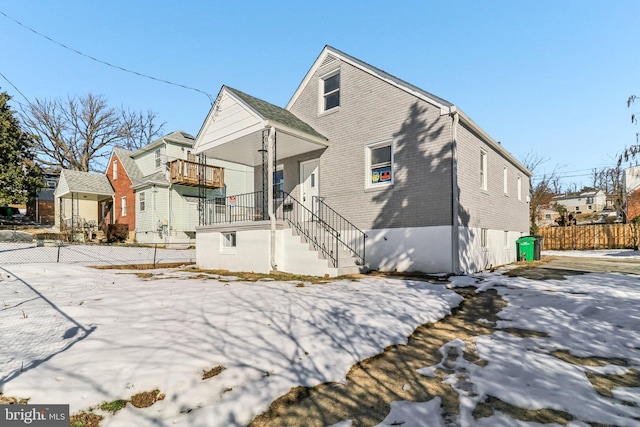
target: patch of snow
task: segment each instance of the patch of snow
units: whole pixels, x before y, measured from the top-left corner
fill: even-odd
[[[426,402],[419,402],[399,401],[391,402],[391,411],[383,421],[375,427],[395,426],[410,427],[422,427],[426,426],[433,427],[444,427],[441,415],[441,399],[438,397]]]
[[[127,399],[139,392],[159,389],[167,397],[146,409],[128,408],[102,422],[104,426],[206,425],[219,426],[246,425],[252,418],[265,410],[272,401],[296,386],[311,386],[330,381],[343,381],[350,367],[359,361],[379,353],[389,345],[404,343],[418,325],[439,320],[463,299],[445,287],[418,281],[377,278],[335,281],[327,284],[298,287],[288,282],[270,281],[224,283],[191,273],[172,270],[144,270],[160,276],[138,277],[135,271],[96,270],[76,265],[54,264],[32,264],[0,267],[0,335],[4,344],[0,347],[0,387],[5,395],[31,398],[30,403],[71,404],[71,414],[114,399]],[[202,372],[220,364],[227,369],[213,378],[202,380]]]

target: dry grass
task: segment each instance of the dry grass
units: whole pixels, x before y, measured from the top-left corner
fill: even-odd
[[[1,393],[0,394],[0,405],[12,405],[14,404],[19,405],[23,405],[28,404],[29,398],[18,398],[7,396]]]
[[[485,418],[493,415],[494,410],[501,412],[513,418],[521,421],[534,422],[545,424],[550,424],[554,423],[562,425],[566,425],[575,418],[569,413],[558,410],[545,408],[537,410],[533,410],[520,407],[507,403],[495,397],[489,396],[484,402],[477,405],[473,412],[474,419]]]
[[[184,270],[185,272],[194,273],[199,273],[224,277],[236,277],[240,280],[245,281],[257,281],[263,279],[268,279],[276,281],[295,282],[301,282],[313,284],[323,284],[332,281],[345,279],[352,280],[356,280],[354,276],[342,276],[335,278],[329,278],[314,276],[301,275],[275,271],[268,274],[249,272],[233,272],[225,270],[209,270],[192,267]]]
[[[101,422],[104,417],[100,415],[89,412],[81,412],[78,414],[72,415],[70,418],[70,427],[99,427]]]
[[[146,408],[151,406],[158,401],[164,399],[165,395],[161,393],[156,388],[156,390],[144,392],[139,393],[131,397],[130,401],[133,406],[137,408]]]
[[[103,270],[117,269],[120,270],[144,270],[166,268],[177,268],[184,267],[188,265],[194,265],[196,262],[179,262],[175,263],[169,263],[147,264],[140,264],[118,265],[96,266],[92,266],[91,268]]]
[[[225,366],[219,365],[209,370],[203,370],[202,379],[203,380],[205,380],[214,377],[218,375],[224,370],[227,368],[223,367]]]

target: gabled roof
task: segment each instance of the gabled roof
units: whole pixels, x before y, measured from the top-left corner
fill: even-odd
[[[318,69],[328,60],[333,59],[338,59],[364,71],[424,100],[432,104],[441,108],[441,110],[446,110],[454,105],[447,101],[379,69],[345,53],[333,47],[326,45],[304,78],[285,108],[290,109]]]
[[[291,112],[227,86],[222,86],[214,104],[210,110],[198,134],[194,148],[197,153],[204,153],[213,158],[251,166],[262,164],[262,154],[263,132],[272,129],[277,132],[278,148],[278,158],[291,157],[326,148],[328,139],[319,133],[311,126],[297,117]]]
[[[134,153],[131,151],[120,148],[114,148],[112,151],[111,157],[108,164],[112,163],[111,162],[111,158],[115,155],[117,156],[127,175],[132,183],[142,178],[142,173],[132,157]]]
[[[247,106],[251,108],[263,118],[261,119],[278,123],[310,135],[327,140],[327,138],[319,133],[309,125],[287,110],[260,99],[254,97],[232,88],[224,86],[230,92],[234,94],[242,100]]]
[[[164,186],[168,187],[170,183],[167,179],[164,172],[155,172],[155,173],[142,177],[138,180],[132,183],[132,188],[137,189],[143,187],[155,185]]]
[[[342,61],[349,64],[406,92],[439,108],[441,115],[457,114],[461,123],[467,126],[477,134],[489,145],[511,162],[529,177],[534,174],[530,171],[509,153],[500,143],[496,141],[466,115],[454,104],[379,69],[345,53],[333,47],[326,45],[296,90],[285,108],[290,110],[300,95],[316,73],[318,69],[324,66],[328,62],[335,59]]]
[[[60,177],[58,185],[54,194],[58,197],[64,197],[65,195],[73,193],[100,196],[111,196],[115,193],[106,175],[72,170],[61,170]]]
[[[164,144],[168,142],[174,143],[185,146],[189,147],[193,147],[195,141],[195,137],[181,130],[178,130],[171,133],[161,137],[143,147],[131,154],[134,158],[140,155],[155,149]]]

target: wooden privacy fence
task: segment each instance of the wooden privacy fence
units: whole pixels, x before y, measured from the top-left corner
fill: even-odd
[[[543,236],[542,250],[579,250],[602,249],[629,248],[636,248],[640,239],[640,226],[632,224],[594,224],[590,225],[582,225],[563,227],[542,227],[538,229],[538,235]]]

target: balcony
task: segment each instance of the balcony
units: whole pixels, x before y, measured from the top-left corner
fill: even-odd
[[[200,184],[199,173],[201,165],[197,162],[196,162],[179,159],[170,162],[170,182],[173,184],[178,184],[192,186],[197,186]],[[204,165],[205,177],[204,175],[203,185],[208,188],[220,188],[224,187],[224,168],[208,165]]]

